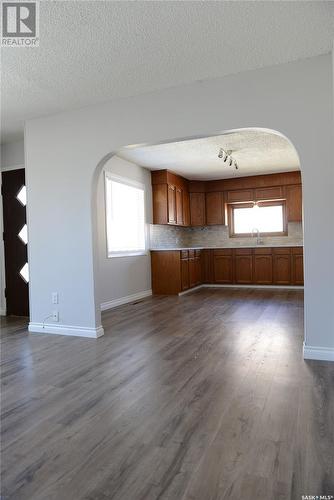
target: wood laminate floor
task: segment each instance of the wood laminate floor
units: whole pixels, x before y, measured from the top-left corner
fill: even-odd
[[[303,324],[303,296],[301,291],[233,289],[206,289],[181,297],[155,297],[103,313],[105,336],[97,340],[27,333],[25,321],[4,318],[2,335],[2,499],[57,500],[211,500],[217,499],[248,500],[301,500],[301,495],[334,495],[334,364],[323,362],[305,362],[302,358]]]

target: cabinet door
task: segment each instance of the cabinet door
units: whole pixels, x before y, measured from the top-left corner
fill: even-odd
[[[190,199],[189,192],[185,190],[183,190],[183,224],[186,226],[190,226]]]
[[[153,224],[168,224],[168,189],[167,184],[158,184],[152,186],[153,206]]]
[[[273,257],[273,270],[274,284],[279,285],[291,285],[291,255],[287,254],[275,254]]]
[[[168,223],[171,224],[175,224],[176,222],[176,190],[175,186],[171,185],[168,185]]]
[[[184,221],[183,206],[183,193],[181,189],[180,188],[176,188],[176,223],[179,225],[183,225]]]
[[[224,224],[224,208],[223,193],[219,192],[211,192],[206,194],[206,225],[213,225]]]
[[[302,254],[298,254],[296,255],[292,255],[292,284],[301,286],[304,285],[303,266],[303,256]]]
[[[302,222],[302,190],[301,185],[291,185],[286,187],[286,194],[287,216],[288,222]]]
[[[208,249],[204,249],[206,250],[202,250],[202,261],[201,263],[202,277],[201,279],[202,283],[211,283],[212,281],[212,251]]]
[[[195,287],[197,283],[196,266],[195,258],[194,257],[190,257],[192,258],[189,258],[189,286],[190,288]]]
[[[187,258],[181,260],[181,285],[182,291],[189,289],[189,263]]]
[[[201,257],[200,252],[195,258],[195,278],[196,286],[200,285],[202,282],[202,278],[201,261]]]
[[[253,272],[254,284],[260,284],[267,285],[272,284],[273,280],[273,262],[272,255],[254,255],[253,259]]]
[[[276,186],[278,187],[260,188],[255,189],[255,199],[256,201],[267,200],[275,200],[282,199],[283,197],[283,190],[281,186]]]
[[[240,284],[252,284],[253,280],[253,262],[252,255],[235,255],[235,283]]]
[[[251,189],[247,189],[243,190],[227,191],[227,202],[232,203],[237,202],[241,202],[254,201],[254,191]]]
[[[232,255],[214,255],[213,262],[213,278],[215,283],[228,284],[233,284],[233,259]]]
[[[191,226],[205,226],[205,193],[190,193],[190,206]]]

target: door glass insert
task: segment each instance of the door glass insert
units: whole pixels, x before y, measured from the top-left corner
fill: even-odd
[[[26,201],[27,203],[26,196],[26,185],[22,186],[18,193],[16,197],[20,202],[23,206],[26,206]]]
[[[18,236],[22,241],[25,244],[27,244],[28,240],[27,229],[27,224],[25,224],[22,228],[18,234]]]
[[[29,272],[28,263],[25,263],[25,264],[20,271],[20,275],[26,283],[29,283]]]

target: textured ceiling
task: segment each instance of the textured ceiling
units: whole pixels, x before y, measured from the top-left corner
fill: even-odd
[[[217,136],[149,146],[124,148],[118,152],[118,156],[152,170],[167,169],[193,180],[205,180],[274,173],[299,170],[299,160],[295,149],[287,139],[279,134],[257,129],[244,129]],[[239,167],[238,171],[228,166],[217,156],[220,148],[227,150],[232,150],[232,156],[237,162]]]
[[[158,1],[154,2],[140,1],[41,1],[40,6],[40,48],[2,48],[2,111],[3,141],[10,141],[21,137],[23,120],[112,99],[139,94],[203,79],[218,77],[233,73],[291,61],[330,52],[333,38],[333,23],[334,1],[249,1]]]

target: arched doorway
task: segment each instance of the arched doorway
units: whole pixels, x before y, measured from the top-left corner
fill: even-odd
[[[99,207],[95,207],[95,216],[94,225],[96,232],[94,240],[99,243],[95,249],[97,259],[96,276],[101,276],[101,255],[104,255],[106,260],[105,247],[105,240],[102,241],[103,249],[101,253],[101,193],[104,197],[104,193],[101,189],[101,179],[103,170],[105,170],[107,165],[112,163],[114,158],[120,157],[127,160],[136,160],[135,152],[139,150],[142,151],[154,148],[167,148],[172,145],[177,144],[178,146],[183,145],[192,144],[210,139],[211,143],[215,138],[230,138],[239,134],[239,136],[249,134],[248,142],[254,141],[254,135],[258,134],[262,141],[262,147],[268,147],[269,142],[275,138],[275,148],[284,146],[291,156],[286,160],[287,170],[300,170],[300,162],[298,154],[295,148],[289,139],[279,132],[271,129],[257,128],[247,128],[230,130],[217,134],[181,138],[174,140],[169,140],[154,144],[148,144],[132,146],[127,146],[118,151],[105,156],[98,165],[94,175],[93,203],[99,203]],[[299,222],[289,221],[288,235],[294,234],[295,240],[303,241],[303,227],[301,219]],[[261,166],[256,169],[255,175],[268,174],[278,171],[284,171],[284,167],[271,164],[271,168],[261,170]],[[96,302],[98,307],[102,303],[106,304],[106,299],[101,297],[101,282],[96,278]],[[116,297],[116,302],[112,296],[110,301],[117,305],[117,299],[120,299],[119,303],[122,304],[122,297]],[[275,152],[276,161],[280,153],[284,154],[283,150],[279,150]],[[248,175],[244,168],[241,171],[241,176]],[[108,272],[105,266],[102,275],[106,276]],[[253,153],[258,145],[253,145]],[[290,238],[290,244],[293,245],[293,238]],[[112,273],[109,277],[109,283],[112,279]],[[271,242],[275,245],[275,237]],[[254,175],[254,169],[249,171]],[[273,164],[276,162],[272,158]],[[100,235],[98,230],[100,225]],[[291,197],[295,196],[292,192]],[[133,292],[128,294],[131,296]],[[100,187],[98,187],[100,181]]]

